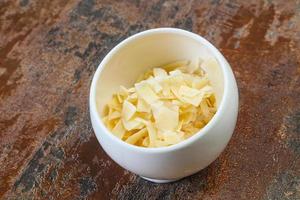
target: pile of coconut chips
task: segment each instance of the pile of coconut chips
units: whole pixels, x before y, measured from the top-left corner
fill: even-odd
[[[190,137],[196,133],[208,123],[214,115],[217,107],[214,93],[206,74],[201,68],[201,58],[194,61],[180,61],[163,66],[160,68],[154,68],[144,73],[131,88],[127,88],[120,86],[119,92],[115,93],[105,108],[104,113],[103,121],[107,128],[116,136],[127,143],[143,147],[161,147],[176,144]]]

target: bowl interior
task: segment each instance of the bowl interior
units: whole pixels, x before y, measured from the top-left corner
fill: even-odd
[[[215,58],[213,50],[205,45],[202,39],[198,39],[189,35],[190,33],[182,33],[164,31],[160,32],[154,32],[147,34],[141,34],[130,38],[126,40],[113,49],[108,55],[106,59],[102,62],[100,66],[102,70],[97,81],[96,88],[96,102],[98,113],[102,114],[103,109],[113,94],[118,90],[120,85],[127,87],[132,87],[138,77],[148,69],[153,67],[157,67],[172,62],[180,60],[189,60],[197,58],[208,59]],[[208,74],[210,80],[215,91],[216,95],[217,104],[220,103],[223,95],[224,85],[223,73],[219,63],[218,65],[206,67],[204,69]]]

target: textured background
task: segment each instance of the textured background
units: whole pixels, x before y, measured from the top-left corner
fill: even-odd
[[[149,1],[145,0],[111,1],[107,0],[0,0],[0,199],[180,199],[300,199],[300,13],[300,1],[286,0],[237,1],[215,0],[208,1],[170,0]],[[101,60],[110,49],[123,39],[135,33],[146,29],[165,26],[178,27],[195,32],[205,37],[221,50],[230,63],[237,78],[240,94],[240,108],[237,126],[229,145],[217,160],[207,168],[192,176],[175,183],[161,185],[149,183],[119,167],[105,154],[96,140],[89,120],[88,103],[88,93],[92,76]]]

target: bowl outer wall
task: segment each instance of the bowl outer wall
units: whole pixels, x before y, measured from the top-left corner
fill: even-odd
[[[154,179],[176,179],[191,175],[206,167],[217,158],[224,149],[230,139],[235,127],[238,111],[238,90],[234,76],[229,64],[219,51],[215,48],[219,62],[223,63],[226,71],[225,78],[227,82],[224,92],[223,103],[220,105],[226,108],[221,110],[222,113],[218,113],[218,117],[214,120],[214,124],[206,127],[192,137],[196,137],[196,139],[190,140],[192,138],[186,139],[191,141],[185,145],[182,145],[178,148],[174,148],[164,152],[163,148],[159,148],[154,151],[147,149],[138,147],[134,147],[121,141],[117,141],[113,136],[98,123],[99,117],[97,111],[93,105],[93,99],[90,98],[90,112],[92,125],[98,140],[105,151],[114,161],[124,168],[138,175]]]

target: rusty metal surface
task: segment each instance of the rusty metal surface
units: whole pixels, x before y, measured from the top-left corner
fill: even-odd
[[[208,199],[300,199],[300,7],[300,1],[286,0],[237,1],[215,0],[210,1],[166,0],[153,1],[139,0],[118,1],[100,0],[53,0],[49,1],[27,0],[1,0],[0,6],[0,199]],[[96,140],[90,123],[88,109],[88,95],[91,78],[103,56],[116,44],[130,35],[146,29],[166,26],[183,28],[197,33],[205,37],[221,50],[230,63],[237,78],[240,94],[240,108],[237,126],[229,145],[217,160],[207,168],[192,176],[174,183],[161,185],[149,183],[119,167],[105,154]]]

